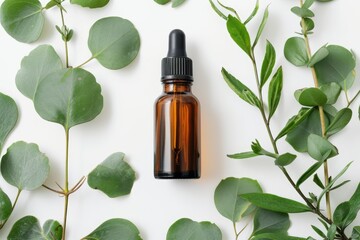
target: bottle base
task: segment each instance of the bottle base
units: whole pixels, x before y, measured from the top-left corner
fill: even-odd
[[[189,172],[171,173],[157,172],[154,173],[154,177],[157,179],[199,179],[201,174],[196,171],[191,171]]]

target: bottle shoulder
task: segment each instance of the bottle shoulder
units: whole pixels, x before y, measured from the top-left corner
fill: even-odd
[[[156,103],[162,103],[175,101],[179,101],[183,103],[187,103],[191,104],[191,103],[195,104],[199,104],[199,101],[195,95],[194,95],[190,92],[186,93],[164,93],[157,98],[155,102]]]

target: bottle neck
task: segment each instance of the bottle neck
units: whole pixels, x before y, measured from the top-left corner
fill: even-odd
[[[172,81],[170,82],[163,82],[163,88],[165,93],[184,93],[191,92],[191,88],[192,82],[186,81]]]

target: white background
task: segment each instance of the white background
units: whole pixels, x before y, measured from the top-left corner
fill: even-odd
[[[172,9],[170,5],[161,6],[150,0],[126,1],[113,0],[104,9],[90,10],[65,3],[67,25],[76,31],[70,46],[70,64],[76,66],[91,56],[87,46],[88,30],[97,19],[109,16],[120,16],[131,20],[140,32],[142,44],[140,54],[133,64],[123,70],[113,71],[103,68],[95,60],[86,66],[97,78],[102,87],[105,103],[102,113],[94,121],[72,129],[70,144],[70,184],[74,184],[113,152],[121,151],[127,154],[127,159],[137,172],[137,178],[131,195],[116,199],[110,199],[100,192],[90,189],[86,184],[75,194],[71,196],[68,223],[68,239],[75,240],[85,236],[108,218],[127,218],[138,226],[144,239],[155,240],[165,239],[168,228],[178,219],[185,217],[198,221],[208,220],[217,224],[222,230],[224,239],[234,239],[231,222],[221,216],[217,211],[213,202],[213,193],[218,183],[223,179],[232,176],[258,179],[265,191],[301,201],[277,167],[267,159],[257,159],[238,161],[227,158],[226,154],[249,150],[250,144],[257,137],[265,147],[270,147],[259,113],[236,96],[223,81],[220,72],[222,65],[250,87],[255,88],[252,67],[249,60],[228,36],[224,21],[215,14],[206,0],[189,0],[180,8]],[[175,28],[180,28],[187,34],[188,54],[194,61],[195,72],[194,93],[200,100],[202,107],[202,179],[189,181],[169,180],[162,181],[153,179],[153,102],[163,89],[160,83],[160,60],[166,55],[168,33]],[[64,134],[61,126],[43,120],[37,115],[31,102],[16,89],[14,80],[22,58],[39,44],[51,43],[62,57],[64,56],[63,44],[54,27],[55,23],[60,25],[60,14],[55,8],[45,12],[46,20],[45,31],[38,43],[29,45],[20,43],[11,38],[0,27],[0,91],[13,97],[18,104],[21,112],[18,126],[9,139],[5,147],[18,140],[37,143],[51,160],[51,174],[46,184],[55,187],[55,182],[63,183],[64,161]],[[294,90],[313,84],[309,70],[292,67],[283,57],[283,46],[286,40],[299,30],[299,19],[289,11],[297,1],[277,0],[271,2],[269,22],[257,49],[258,59],[262,60],[266,38],[275,45],[278,57],[277,66],[284,65],[284,94],[277,114],[273,119],[272,128],[276,134],[291,116],[300,108],[293,96]],[[327,43],[344,45],[360,54],[359,14],[360,0],[338,0],[327,4],[315,4],[316,22],[315,34],[310,38],[313,50]],[[334,175],[350,161],[355,161],[345,177],[354,180],[341,190],[333,194],[333,207],[351,195],[359,181],[360,160],[358,155],[360,124],[357,115],[358,100],[354,105],[355,113],[352,122],[333,142],[339,147],[340,156],[330,160],[330,172]],[[44,189],[22,193],[18,204],[7,225],[0,233],[0,239],[5,239],[14,222],[25,215],[35,215],[44,223],[48,218],[62,221],[63,199],[55,194]],[[316,223],[316,217],[310,214],[292,215],[293,224],[290,232],[294,235],[303,236],[314,235],[309,225]],[[296,180],[302,172],[314,162],[301,154],[289,170]],[[243,19],[250,13],[255,0],[240,1],[225,1],[238,9]],[[265,7],[271,1],[261,0],[260,14],[249,25],[249,31],[254,35]],[[17,191],[0,178],[0,186],[14,199]],[[293,151],[285,142],[281,141],[280,148],[282,152]],[[319,192],[311,185],[304,184],[304,192]],[[251,230],[251,225],[241,238],[245,240]]]

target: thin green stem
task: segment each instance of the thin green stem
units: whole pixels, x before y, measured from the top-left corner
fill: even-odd
[[[65,50],[65,62],[66,68],[69,68],[69,56],[68,45],[68,41],[66,39],[62,39],[64,40]],[[63,29],[67,29],[66,28],[64,17],[63,8],[61,7],[59,7],[61,16],[62,24]]]
[[[66,235],[67,217],[68,213],[69,195],[70,195],[69,192],[69,129],[66,128],[65,131],[66,144],[65,163],[65,179],[64,196],[64,210],[63,229],[63,238],[61,239],[65,240],[66,239]]]
[[[237,232],[237,227],[235,222],[233,222],[233,227],[236,238],[235,236],[235,240],[239,240],[238,239],[240,235],[241,234]]]
[[[12,206],[11,213],[13,212],[16,206],[21,193],[21,191],[19,188],[14,202]],[[0,225],[0,230],[4,227],[7,222],[9,218],[7,219],[1,224]]]
[[[85,65],[91,61],[96,57],[93,56],[91,57],[83,63],[76,67],[77,68],[83,67]]]
[[[353,102],[357,99],[360,94],[360,89],[353,98],[349,101],[348,102],[347,108],[348,107],[349,108]]]

